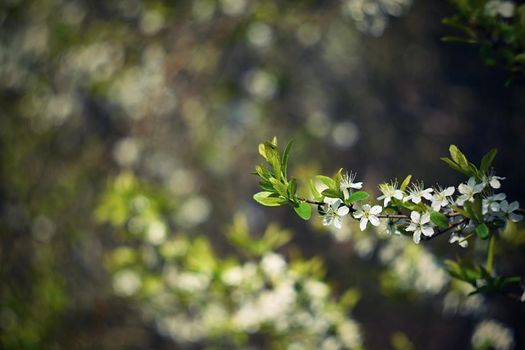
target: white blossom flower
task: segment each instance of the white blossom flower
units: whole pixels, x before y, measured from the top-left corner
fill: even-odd
[[[515,4],[510,1],[490,0],[485,5],[485,14],[493,17],[497,15],[507,18],[513,17],[515,12]]]
[[[403,191],[399,189],[397,189],[397,184],[398,183],[394,182],[392,183],[384,183],[379,185],[379,189],[383,194],[376,199],[380,200],[383,200],[383,206],[386,207],[393,197],[399,200],[402,200],[404,195]]]
[[[420,184],[413,184],[411,188],[410,190],[409,188],[409,195],[403,200],[407,201],[411,200],[414,204],[417,204],[421,202],[422,198],[424,198],[428,200],[432,200],[432,195],[433,189],[429,188],[425,189],[422,187],[424,187],[422,183],[418,183]]]
[[[379,226],[380,222],[379,218],[376,216],[382,211],[382,207],[378,205],[372,207],[368,204],[364,204],[364,205],[357,209],[357,210],[353,215],[355,219],[360,219],[360,227],[361,231],[365,231],[368,222],[375,226]]]
[[[458,186],[458,190],[462,195],[458,197],[456,203],[459,205],[463,205],[467,201],[473,202],[474,200],[473,196],[476,194],[481,192],[485,187],[483,183],[476,184],[476,180],[474,177],[470,177],[466,185],[462,183]]]
[[[503,200],[500,204],[500,211],[505,214],[505,218],[506,217],[513,222],[517,222],[523,220],[524,216],[514,213],[514,212],[519,209],[519,202],[515,201],[509,204],[506,200]]]
[[[356,173],[350,172],[351,173],[346,172],[346,173],[342,175],[340,183],[340,188],[344,195],[344,198],[348,198],[349,194],[349,189],[361,189],[363,184],[363,182],[354,182],[357,175]]]
[[[343,204],[340,199],[335,199],[329,203],[325,204],[324,209],[325,213],[323,217],[323,225],[328,226],[333,223],[336,228],[340,229],[342,226],[341,218],[349,213],[349,208]]]
[[[455,188],[452,186],[445,188],[444,190],[440,188],[432,197],[432,201],[431,206],[434,211],[438,211],[443,207],[447,206],[449,204],[449,200],[448,197],[453,196],[451,195],[455,192]]]
[[[471,340],[472,345],[475,349],[484,348],[489,348],[497,350],[509,350],[514,348],[514,336],[512,330],[499,322],[494,320],[484,320],[477,325],[472,335]]]
[[[466,238],[461,236],[455,232],[454,232],[449,239],[449,243],[451,243],[452,244],[457,242],[460,247],[464,248],[468,247],[468,242]]]
[[[431,237],[434,233],[434,229],[429,225],[430,219],[430,213],[424,213],[422,214],[416,211],[412,211],[410,216],[412,221],[406,229],[408,231],[413,231],[413,239],[416,244],[420,243],[421,234],[426,235],[424,236]]]
[[[498,212],[500,209],[500,202],[504,200],[505,200],[506,196],[504,193],[498,193],[483,199],[482,202],[482,211],[483,215],[488,214],[490,210],[490,212]]]
[[[397,225],[399,220],[396,220],[390,219],[385,222],[385,230],[387,234],[394,235],[401,235],[401,233],[398,229]]]
[[[487,175],[489,176],[484,176],[483,181],[483,183],[485,187],[488,185],[494,189],[498,189],[501,187],[501,183],[500,180],[504,180],[505,178],[506,177],[496,176],[493,171],[492,171]]]

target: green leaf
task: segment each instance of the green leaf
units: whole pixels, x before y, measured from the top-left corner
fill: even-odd
[[[490,232],[488,227],[485,223],[481,223],[476,227],[475,231],[478,237],[484,240],[485,240],[490,236]]]
[[[286,199],[280,197],[276,197],[275,198],[274,193],[266,191],[256,193],[253,197],[253,199],[259,203],[265,206],[281,206],[289,203]]]
[[[287,186],[283,183],[279,181],[274,178],[271,178],[270,181],[274,187],[278,194],[284,197],[288,197],[288,191]]]
[[[275,190],[273,186],[269,181],[261,180],[259,183],[260,186],[263,190],[271,192],[275,192]]]
[[[315,186],[315,184],[313,180],[311,178],[309,182],[311,192],[314,199],[314,200],[319,201],[322,199],[322,195],[320,194]]]
[[[484,155],[481,161],[480,170],[484,173],[488,172],[489,169],[497,153],[497,149],[495,148],[494,148]]]
[[[441,157],[440,159],[446,163],[453,169],[464,174],[468,176],[469,174],[469,173],[465,171],[457,164],[454,161],[447,157]]]
[[[326,189],[322,191],[322,195],[333,198],[339,198],[340,196],[340,195],[339,191],[336,191],[332,189]]]
[[[317,179],[326,185],[330,189],[334,190],[338,190],[336,186],[336,182],[331,178],[323,175],[317,175],[316,178]]]
[[[460,213],[463,216],[467,218],[471,218],[470,214],[466,211],[461,208],[456,206],[452,206],[452,209],[456,212]]]
[[[297,214],[298,216],[304,220],[309,220],[311,216],[311,208],[309,204],[302,202],[295,206],[294,205],[294,210]]]
[[[292,178],[288,185],[287,191],[288,195],[288,198],[291,198],[295,196],[297,189],[297,182],[295,178]]]
[[[412,175],[407,175],[409,176],[406,176],[402,183],[401,182],[400,189],[401,191],[405,191],[409,184],[411,180]]]
[[[266,160],[268,160],[268,159],[265,152],[265,145],[263,144],[259,144],[258,149],[259,154]]]
[[[454,145],[449,146],[449,150],[452,160],[468,175],[473,175],[470,166],[469,162],[464,154],[460,151],[458,147]]]
[[[363,191],[358,191],[353,193],[347,198],[346,203],[348,203],[350,204],[354,202],[366,199],[370,196],[369,195],[367,192]]]
[[[442,229],[447,229],[449,226],[449,222],[447,217],[441,213],[439,212],[433,211],[430,216],[431,222],[437,226]]]
[[[282,160],[282,171],[285,178],[287,178],[287,174],[288,164],[289,155],[293,142],[293,140],[290,140],[287,144],[285,148]]]
[[[264,152],[266,156],[268,161],[272,167],[273,169],[274,175],[276,179],[281,180],[282,176],[280,156],[276,145],[271,142],[265,142],[264,147]]]

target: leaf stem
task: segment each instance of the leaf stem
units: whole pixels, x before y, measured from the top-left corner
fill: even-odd
[[[495,240],[495,236],[496,235],[492,234],[489,241],[487,257],[486,264],[486,270],[490,273],[494,272],[493,271],[494,254]]]

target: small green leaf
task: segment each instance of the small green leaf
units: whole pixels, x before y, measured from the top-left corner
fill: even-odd
[[[264,191],[256,193],[253,197],[253,199],[259,203],[265,206],[281,206],[289,203],[287,200],[283,198],[274,196],[275,194],[271,192]]]
[[[402,183],[401,182],[400,189],[401,191],[405,191],[409,184],[411,180],[412,175],[407,175],[409,176],[406,176]]]
[[[437,226],[442,229],[447,229],[449,226],[449,222],[447,217],[441,213],[439,212],[433,211],[430,216],[431,222]]]
[[[288,164],[289,155],[293,142],[291,139],[287,144],[285,148],[282,160],[282,171],[285,178],[287,178],[287,174]]]
[[[287,197],[288,195],[288,191],[287,186],[283,183],[279,181],[274,178],[271,178],[270,181],[271,183],[274,187],[278,194],[284,197]]]
[[[489,169],[497,153],[497,149],[495,148],[494,148],[484,155],[481,161],[480,170],[484,173],[486,173]]]
[[[348,203],[350,204],[354,202],[366,199],[370,196],[369,195],[367,192],[363,191],[358,191],[353,193],[347,198],[346,203]]]
[[[297,182],[295,178],[292,178],[288,185],[287,191],[288,195],[288,198],[291,198],[295,196],[297,189]]]
[[[295,206],[294,205],[294,210],[297,214],[298,216],[304,220],[309,220],[311,216],[311,208],[309,204],[302,202]]]
[[[258,149],[259,154],[266,160],[268,160],[268,159],[265,152],[265,145],[263,144],[259,144]]]
[[[452,209],[456,212],[460,213],[463,216],[467,218],[471,218],[470,214],[468,212],[461,208],[456,206],[452,206]]]
[[[446,163],[453,169],[464,174],[468,176],[469,174],[469,173],[465,171],[457,164],[454,161],[447,157],[441,157],[440,159]]]
[[[452,160],[468,175],[473,175],[469,165],[469,163],[465,155],[461,152],[457,146],[453,145],[449,146],[449,150]]]
[[[314,200],[318,201],[322,199],[322,195],[320,194],[315,186],[315,184],[313,180],[311,179],[309,182],[311,192],[314,199]]]
[[[259,183],[260,186],[263,190],[271,192],[275,192],[275,190],[273,186],[269,181],[261,180]]]
[[[485,240],[490,236],[490,232],[488,227],[485,223],[481,223],[476,227],[475,231],[478,237],[484,240]]]
[[[327,186],[328,186],[328,188],[333,190],[337,190],[336,183],[332,178],[322,175],[317,175],[316,178]]]
[[[338,198],[340,197],[340,195],[339,191],[336,191],[332,189],[326,189],[322,191],[322,195],[327,196],[325,197]]]

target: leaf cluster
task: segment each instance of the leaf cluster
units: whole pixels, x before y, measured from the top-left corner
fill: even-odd
[[[444,37],[443,41],[458,42],[477,45],[480,47],[480,55],[485,65],[502,67],[510,72],[509,84],[516,76],[525,74],[525,5],[517,5],[512,16],[505,16],[496,10],[489,10],[490,5],[488,0],[451,0],[450,2],[455,11],[453,15],[443,19],[443,23],[458,30],[460,34]]]
[[[445,263],[447,270],[451,276],[467,283],[471,285],[474,289],[469,295],[480,294],[489,295],[500,294],[504,294],[510,286],[519,284],[521,281],[521,276],[516,276],[506,277],[494,275],[486,268],[480,264],[476,264],[470,261],[458,261],[446,260]]]
[[[297,196],[297,179],[288,177],[287,173],[289,156],[292,144],[292,141],[288,142],[281,156],[276,136],[271,140],[263,143],[258,146],[259,154],[265,159],[266,164],[257,165],[255,174],[259,176],[260,180],[259,184],[264,191],[256,193],[253,197],[258,203],[267,206],[276,206],[291,205],[298,216],[307,221],[311,216],[311,206],[299,200]]]

